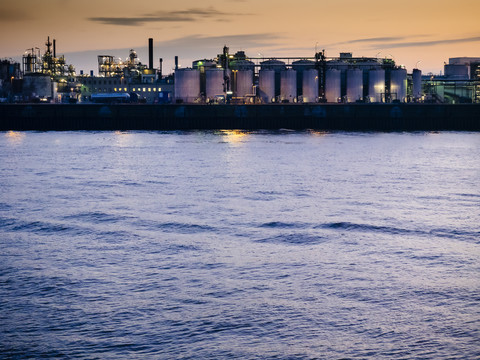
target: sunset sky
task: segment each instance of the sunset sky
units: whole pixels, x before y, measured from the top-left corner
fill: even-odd
[[[182,67],[191,66],[192,60],[215,57],[226,43],[232,51],[243,50],[252,57],[295,56],[313,56],[315,49],[326,49],[326,56],[338,56],[339,52],[353,52],[354,56],[367,56],[393,57],[397,63],[405,65],[410,72],[416,65],[425,72],[439,73],[450,57],[471,56],[480,57],[480,0],[433,0],[393,2],[373,0],[368,1],[350,0],[289,1],[283,0],[207,0],[202,2],[190,0],[164,1],[152,0],[136,1],[118,0],[114,1],[32,0],[2,0],[0,6],[0,58],[12,58],[19,60],[27,48],[38,47],[44,52],[47,35],[57,40],[57,54],[65,54],[67,62],[73,64],[77,70],[96,70],[96,55],[103,54],[126,58],[130,49],[135,49],[143,63],[148,63],[147,51],[148,37],[154,38],[154,55],[156,68],[160,57],[164,58],[164,74],[172,71],[174,55],[179,55]]]

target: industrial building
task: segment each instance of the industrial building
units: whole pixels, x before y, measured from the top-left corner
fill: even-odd
[[[93,72],[76,74],[74,67],[66,64],[65,57],[56,55],[56,41],[48,38],[43,56],[38,48],[28,49],[23,56],[22,71],[12,71],[11,62],[2,64],[1,80],[2,97],[24,101],[71,102],[119,102],[209,104],[241,104],[364,103],[480,103],[480,58],[450,58],[443,75],[422,74],[421,69],[413,69],[411,75],[391,58],[365,57],[354,57],[352,53],[340,53],[338,57],[327,57],[324,50],[309,57],[248,57],[244,50],[231,53],[227,45],[215,58],[195,60],[190,68],[180,68],[176,56],[174,73],[165,75],[162,70],[163,59],[159,58],[158,67],[154,66],[153,39],[148,39],[148,65],[142,64],[133,48],[124,60],[108,55],[97,55],[98,64],[97,75]]]
[[[429,75],[423,77],[423,87],[427,95],[426,102],[453,103],[480,103],[480,57],[459,57],[449,59],[449,63],[444,65],[444,75],[437,76]]]

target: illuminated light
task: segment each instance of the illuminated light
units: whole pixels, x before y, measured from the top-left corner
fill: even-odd
[[[158,90],[155,88],[153,88],[153,91],[156,92]]]
[[[148,92],[151,92],[151,88],[148,88]]]
[[[146,90],[146,88],[143,88],[143,92],[147,91]]]
[[[127,92],[127,88],[124,88],[124,91]]]
[[[114,92],[117,92],[117,88],[114,88]]]
[[[160,88],[158,88],[158,91],[162,91],[162,89]]]
[[[249,134],[249,132],[248,131],[238,130],[220,130],[220,132],[223,136],[226,142],[234,144],[243,143],[245,139]]]
[[[9,143],[13,145],[17,145],[21,144],[26,136],[26,134],[22,132],[12,131],[7,131],[5,135]]]

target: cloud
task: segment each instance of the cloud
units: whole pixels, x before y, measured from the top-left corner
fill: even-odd
[[[12,9],[0,8],[0,21],[5,22],[23,21],[28,20],[32,20],[32,17],[25,12],[26,11],[16,10]]]
[[[480,36],[453,39],[437,40],[411,41],[405,41],[416,38],[427,37],[431,35],[415,35],[417,36],[401,37],[382,37],[368,38],[356,39],[338,43],[330,44],[334,46],[349,44],[361,44],[363,43],[367,45],[369,49],[390,48],[422,47],[462,43],[475,42],[480,41]]]
[[[127,26],[138,26],[147,23],[172,22],[192,22],[204,19],[214,19],[219,21],[224,20],[225,17],[236,15],[244,16],[249,14],[237,14],[228,13],[217,10],[212,7],[206,8],[192,8],[183,10],[171,11],[160,11],[150,14],[146,14],[138,16],[128,17],[89,17],[87,20],[108,25]]]
[[[344,42],[338,43],[336,44],[347,44],[362,43],[366,43],[378,41],[387,42],[398,41],[403,40],[406,38],[404,37],[376,37],[374,38],[365,38],[352,40]]]
[[[382,42],[371,45],[375,48],[393,48],[416,47],[424,47],[440,45],[445,45],[462,43],[475,42],[480,41],[480,35],[475,37],[461,38],[456,39],[438,40],[428,41],[406,42],[392,42],[394,43],[386,42]]]
[[[272,46],[271,41],[281,39],[281,35],[278,33],[258,33],[256,34],[224,35],[222,36],[208,36],[192,35],[166,41],[160,43],[159,46],[174,47],[194,47],[215,46],[219,48],[225,44],[235,47],[255,47],[269,45],[267,46]]]

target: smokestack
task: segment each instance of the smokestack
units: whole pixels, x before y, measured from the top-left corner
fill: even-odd
[[[179,69],[178,68],[178,56],[175,56],[175,70]]]
[[[53,39],[53,57],[56,58],[56,39]]]
[[[160,64],[159,73],[159,77],[161,80],[162,76],[163,62],[163,58],[160,58],[159,60]]]
[[[153,70],[153,38],[149,38],[148,40],[149,46],[149,69]]]

